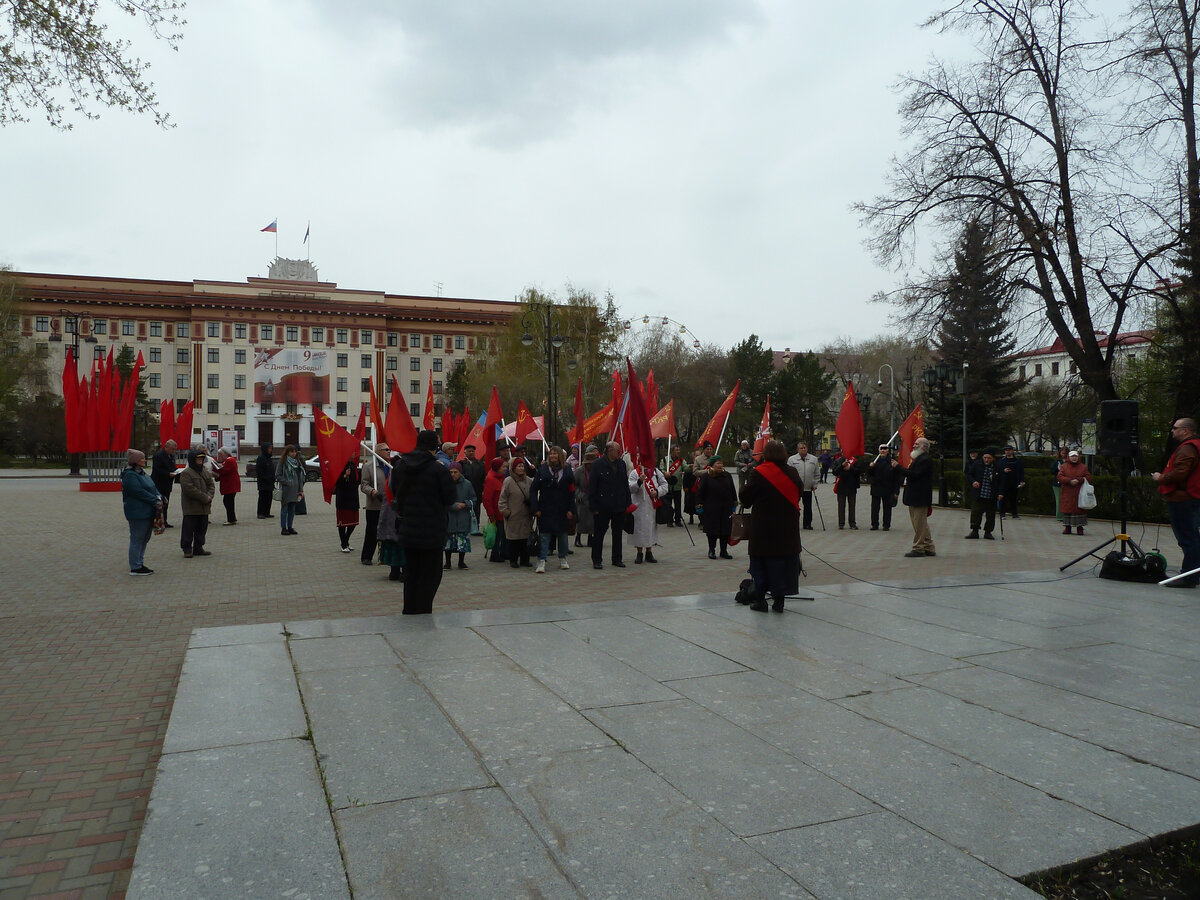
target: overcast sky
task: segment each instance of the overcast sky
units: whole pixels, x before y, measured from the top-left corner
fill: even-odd
[[[162,132],[149,119],[112,111],[60,133],[38,119],[0,131],[0,162],[8,176],[0,225],[0,260],[20,270],[149,278],[241,280],[266,275],[276,241],[258,230],[278,217],[280,256],[305,257],[304,231],[311,220],[311,257],[322,278],[348,288],[432,295],[508,299],[530,286],[561,292],[566,281],[601,294],[611,289],[625,316],[664,315],[682,321],[703,341],[728,347],[753,331],[769,346],[809,350],[844,335],[856,339],[882,332],[890,310],[866,302],[901,277],[874,265],[850,204],[877,194],[899,139],[894,82],[950,40],[917,27],[934,2],[815,3],[784,0],[616,0],[601,4],[542,0],[433,2],[402,0],[193,0],[180,50],[173,54],[127,24],[137,53],[154,61],[151,75],[176,127]]]

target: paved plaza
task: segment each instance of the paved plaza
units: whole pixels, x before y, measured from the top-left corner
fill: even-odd
[[[431,618],[399,617],[399,586],[338,549],[331,510],[317,499],[291,539],[253,516],[253,498],[241,495],[239,526],[210,528],[211,558],[182,559],[172,531],[150,542],[148,579],[126,575],[127,534],[117,494],[84,494],[67,478],[0,478],[0,898],[138,896],[577,896],[1030,897],[1012,878],[1200,823],[1200,706],[1195,696],[1200,595],[1098,580],[1090,560],[1060,575],[1056,568],[1111,534],[1111,524],[1095,522],[1087,538],[1063,537],[1053,521],[1029,517],[1007,522],[1004,542],[964,541],[965,514],[938,510],[931,521],[939,556],[910,561],[905,515],[891,532],[806,531],[807,602],[791,602],[785,614],[757,614],[731,603],[746,560],[708,561],[700,533],[663,528],[659,564],[593,571],[577,550],[571,571],[538,575],[484,562],[478,544],[468,570],[447,572]],[[1134,530],[1134,537],[1178,560],[1169,529]],[[827,527],[834,504],[822,486]]]

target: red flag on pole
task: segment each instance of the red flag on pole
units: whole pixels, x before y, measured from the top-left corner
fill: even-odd
[[[861,412],[854,390],[853,384],[848,384],[847,389],[835,428],[836,439],[844,457],[859,457],[865,452],[865,430]]]
[[[469,406],[464,408],[459,420],[456,438],[456,442],[460,452],[465,448],[465,444],[472,429],[472,424],[470,420]],[[478,452],[478,445],[475,446]]]
[[[740,385],[739,378],[732,391],[721,405],[697,441],[695,447],[700,448],[707,441],[713,444],[717,448],[724,431],[726,422],[735,404]]]
[[[317,409],[314,413],[314,426],[325,500],[328,504],[333,496],[337,481],[348,462],[358,457],[360,442],[349,432],[335,422],[321,410]]]
[[[644,385],[645,389],[645,398],[648,405],[647,408],[656,410],[659,409],[658,389],[655,381],[653,369],[650,369],[647,374],[646,380]]]
[[[80,452],[79,448],[80,438],[77,416],[77,410],[79,403],[79,396],[77,362],[72,348],[67,351],[64,367],[61,378],[64,403],[64,411],[66,431],[66,441],[68,454]]]
[[[578,378],[577,389],[573,411],[575,419],[575,424],[573,428],[568,431],[568,439],[571,444],[582,443],[583,426],[585,418],[583,400],[582,378]]]
[[[522,445],[530,433],[537,430],[537,426],[532,415],[522,400],[519,404],[514,436],[514,441],[517,446]]]
[[[435,426],[434,398],[432,372],[430,370],[423,419],[423,430],[434,430]]]
[[[673,438],[678,441],[673,413],[673,399],[667,405],[654,414],[650,420],[651,433],[654,438],[661,439]]]
[[[457,428],[454,415],[447,402],[444,408],[440,423],[441,433],[441,439],[443,443],[451,441],[455,441],[457,434]]]
[[[394,375],[385,429],[381,432],[390,449],[402,453],[410,452],[415,449],[417,438],[417,431],[408,408],[401,395],[397,380]]]
[[[766,443],[771,438],[770,413],[770,396],[768,395],[765,406],[763,417],[756,435],[756,439],[753,448],[753,453],[756,459],[760,458],[764,451]]]
[[[365,404],[360,404],[360,413],[353,433],[356,439],[360,441],[364,440],[366,435],[366,418],[367,408]]]
[[[378,441],[385,435],[384,422],[381,416],[380,394],[377,394],[372,375],[369,380],[369,410],[370,422],[374,425],[375,431],[375,440]]]
[[[176,419],[175,441],[180,449],[186,450],[190,448],[192,439],[194,408],[194,401],[188,399]]]
[[[168,398],[161,401],[160,408],[159,437],[160,445],[164,445],[170,440],[174,439],[175,433],[175,404],[173,399]]]
[[[901,442],[898,458],[899,464],[906,468],[910,465],[912,449],[916,439],[925,436],[922,405],[919,403],[899,427],[898,432]]]
[[[133,369],[127,378],[123,389],[120,393],[120,400],[114,426],[111,449],[117,451],[129,449],[133,440],[132,431],[136,399],[140,382],[140,373],[145,364],[142,354],[139,350]]]
[[[496,456],[496,440],[497,430],[501,424],[503,416],[497,388],[494,384],[482,427],[483,446],[483,457],[486,465],[490,465],[491,460]]]
[[[625,448],[630,454],[633,465],[637,468],[653,468],[655,463],[654,439],[652,435],[643,389],[634,371],[631,361],[627,357],[627,368],[628,374],[625,409],[622,418],[623,435]]]

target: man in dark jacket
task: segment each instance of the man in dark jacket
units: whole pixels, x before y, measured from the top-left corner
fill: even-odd
[[[911,557],[937,556],[928,523],[929,513],[932,507],[934,466],[928,439],[922,437],[915,440],[910,463],[906,470],[901,467],[897,470],[906,478],[902,501],[908,507],[914,532],[913,548],[904,556]]]
[[[274,486],[276,463],[271,454],[271,443],[262,443],[260,447],[260,454],[255,461],[255,474],[258,494],[257,519],[272,519],[271,508]]]
[[[476,524],[480,522],[480,513],[481,501],[487,469],[483,461],[476,458],[476,448],[472,443],[465,446],[464,457],[460,462],[461,469],[463,477],[472,485],[475,491],[474,512]],[[476,530],[474,534],[480,534],[480,530]]]
[[[398,517],[398,539],[405,553],[405,573],[402,614],[431,614],[433,600],[442,579],[442,550],[446,540],[449,506],[456,500],[456,491],[448,469],[434,457],[439,448],[437,432],[430,430],[419,432],[415,450],[401,456],[393,468],[390,484]]]
[[[898,496],[898,486],[896,480],[896,462],[890,456],[890,446],[882,443],[878,450],[878,456],[868,466],[871,479],[870,493],[871,499],[871,530],[878,530],[880,525],[880,512],[882,508],[882,527],[884,531],[890,530],[892,510]]]
[[[531,511],[538,525],[539,539],[539,554],[535,574],[543,574],[552,542],[556,547],[560,570],[569,569],[568,556],[570,552],[568,537],[571,522],[574,518],[574,497],[575,483],[573,470],[564,463],[564,451],[558,447],[551,447],[547,453],[547,462],[538,468],[530,489]]]
[[[994,528],[997,500],[1000,490],[1002,475],[992,450],[985,450],[980,458],[969,464],[967,476],[971,491],[972,503],[971,507],[970,532],[966,539],[979,539],[979,528],[983,524],[985,540],[994,540],[992,532]]]
[[[176,469],[174,455],[178,446],[174,440],[168,440],[154,455],[152,461],[151,479],[162,497],[162,511],[165,528],[175,527],[167,522],[168,508],[171,494],[175,481],[175,473]]]
[[[848,509],[848,522],[850,530],[857,530],[856,517],[856,497],[860,484],[863,468],[860,460],[853,457],[843,457],[839,451],[839,456],[835,461],[832,470],[835,476],[835,491],[837,502],[839,529],[843,529],[847,523],[847,507]]]
[[[1011,445],[1004,447],[1004,457],[999,461],[1002,472],[1002,480],[998,501],[998,506],[1002,514],[1007,513],[1014,519],[1019,519],[1017,502],[1019,489],[1025,485],[1024,461],[1015,455],[1015,448]]]
[[[602,549],[605,532],[612,526],[612,566],[625,567],[622,558],[622,531],[624,519],[631,502],[627,468],[624,461],[620,458],[621,448],[617,442],[611,440],[606,446],[605,455],[593,463],[588,486],[589,505],[594,514],[594,529],[592,543],[592,560],[594,569],[602,569]]]

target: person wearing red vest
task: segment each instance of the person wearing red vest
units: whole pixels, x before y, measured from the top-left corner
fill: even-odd
[[[1200,439],[1197,435],[1195,421],[1189,418],[1180,418],[1173,425],[1172,434],[1180,443],[1172,454],[1163,472],[1152,473],[1152,477],[1166,502],[1170,524],[1183,554],[1181,572],[1193,572],[1188,578],[1171,582],[1165,586],[1179,588],[1196,588],[1200,582],[1200,575],[1193,571],[1200,568]]]

